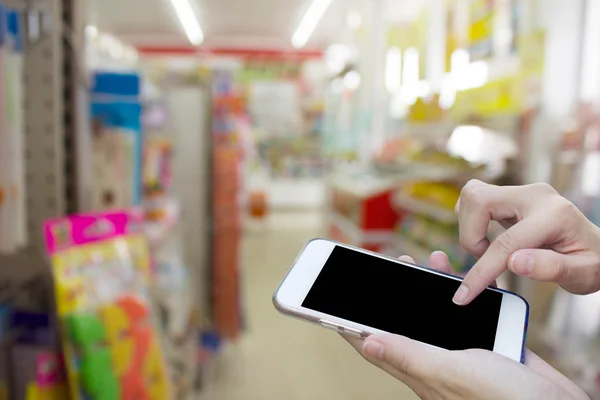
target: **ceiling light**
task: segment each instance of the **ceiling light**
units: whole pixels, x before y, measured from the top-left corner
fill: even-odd
[[[204,40],[204,35],[189,0],[170,0],[180,22],[190,43],[195,46],[200,45]]]
[[[518,154],[518,148],[514,140],[501,133],[476,126],[464,125],[455,128],[450,137],[447,143],[447,150],[449,154],[463,158],[473,163],[482,164],[494,164],[501,160],[512,158]]]
[[[457,49],[452,53],[451,58],[451,73],[456,75],[457,74],[461,74],[469,64],[470,60],[469,52],[463,49]]]
[[[331,3],[331,0],[313,0],[313,1],[296,30],[292,38],[292,45],[296,48],[301,48],[305,46],[320,20]]]
[[[92,25],[88,25],[85,29],[85,34],[87,39],[90,40],[96,39],[98,36],[99,33],[98,28]]]
[[[326,49],[325,54],[325,62],[331,73],[335,75],[341,72],[346,65],[348,64],[352,57],[352,49],[348,45],[340,44],[332,44]]]
[[[449,73],[445,77],[444,82],[440,91],[439,104],[442,109],[449,109],[455,104],[457,90],[456,89],[452,79]]]
[[[402,63],[402,55],[401,50],[396,47],[393,47],[387,50],[386,56],[385,77],[385,86],[389,93],[395,93],[400,89],[401,85]]]
[[[431,95],[432,91],[431,86],[429,82],[425,80],[421,80],[417,83],[416,88],[416,92],[418,97],[421,98],[425,98]]]
[[[485,61],[481,60],[466,65],[460,73],[451,73],[451,78],[456,89],[460,91],[477,88],[483,86],[488,82],[489,72],[488,64]]]
[[[448,140],[447,147],[449,154],[462,157],[466,160],[472,162],[478,162],[480,157],[480,149],[484,139],[484,132],[482,128],[478,126],[458,126],[453,132]]]
[[[417,49],[413,47],[406,49],[404,53],[404,58],[402,78],[403,85],[406,86],[416,85],[419,80],[419,53]]]

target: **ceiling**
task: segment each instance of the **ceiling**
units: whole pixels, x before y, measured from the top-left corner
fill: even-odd
[[[290,39],[312,0],[191,0],[205,35],[205,46],[212,47],[287,49],[291,48]],[[90,0],[91,5],[89,18],[90,24],[96,25],[100,30],[115,34],[124,41],[137,46],[170,47],[187,47],[188,42],[172,8],[169,0]],[[338,38],[339,32],[343,30],[348,12],[362,7],[373,0],[334,0],[319,24],[306,47],[308,49],[321,49]],[[385,11],[387,16],[393,15],[394,21],[412,17],[416,6],[420,7],[424,3],[415,0],[384,0],[393,4],[394,13]]]

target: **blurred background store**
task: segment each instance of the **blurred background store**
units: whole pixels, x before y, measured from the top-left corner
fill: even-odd
[[[432,250],[446,250],[457,273],[466,271],[475,261],[461,249],[453,210],[462,186],[472,177],[500,185],[548,181],[578,206],[596,225],[600,219],[600,0],[0,0],[0,399],[13,399],[120,398],[235,400],[308,399],[411,399],[415,396],[401,384],[367,364],[336,334],[276,314],[270,296],[306,240],[321,236],[395,256],[407,254],[424,264]],[[573,297],[554,286],[529,282],[506,274],[499,285],[525,295],[532,307],[528,346],[600,400],[600,295]],[[491,225],[491,237],[501,228]]]

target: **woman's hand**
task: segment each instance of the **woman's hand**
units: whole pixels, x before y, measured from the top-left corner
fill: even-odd
[[[433,347],[399,336],[389,334],[371,335],[365,340],[346,338],[364,358],[410,387],[421,399],[430,400],[474,399],[491,400],[539,399],[550,400],[589,400],[588,396],[578,387],[530,351],[526,356],[526,366],[494,353],[483,350],[450,351]],[[430,267],[448,274],[451,270],[448,258],[444,253],[436,252],[431,256]],[[413,262],[411,258],[402,258],[406,261]]]
[[[463,188],[456,210],[459,222],[461,244],[468,251],[480,259],[466,276],[463,283],[456,293],[454,302],[461,305],[468,304],[507,269],[519,275],[541,281],[556,282],[573,294],[587,294],[600,290],[600,230],[594,225],[571,203],[546,184],[536,184],[523,186],[505,187],[496,186],[473,180]],[[500,222],[507,230],[490,243],[486,235],[491,220]]]

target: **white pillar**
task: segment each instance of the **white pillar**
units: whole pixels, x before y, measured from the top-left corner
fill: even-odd
[[[546,55],[542,94],[542,105],[544,113],[552,118],[563,118],[569,114],[577,98],[580,73],[581,53],[581,45],[584,11],[584,0],[544,0],[545,7],[539,7],[538,11],[542,13],[544,19],[542,23],[547,32]]]
[[[385,142],[388,116],[387,95],[385,88],[385,64],[387,33],[387,25],[385,15],[385,5],[383,0],[372,0],[373,35],[372,36],[372,50],[371,54],[372,60],[372,96],[371,100],[372,114],[371,132],[367,132],[368,137],[365,142],[368,150],[367,157],[367,161],[372,159],[382,148]]]
[[[538,3],[536,10],[540,15],[539,25],[546,30],[546,42],[544,72],[542,80],[541,107],[541,116],[532,133],[530,149],[530,162],[528,170],[528,180],[533,182],[538,181],[548,181],[551,173],[551,158],[562,127],[577,101],[579,93],[581,54],[581,44],[584,14],[584,0],[543,0],[543,7]]]
[[[596,102],[600,102],[600,5],[600,0],[585,0],[585,17],[583,34],[582,67],[579,86],[580,90],[580,97],[582,101]]]
[[[430,0],[428,12],[429,16],[427,59],[427,79],[430,83],[434,91],[439,90],[442,86],[446,60],[445,58],[446,44],[446,2],[443,0]]]

